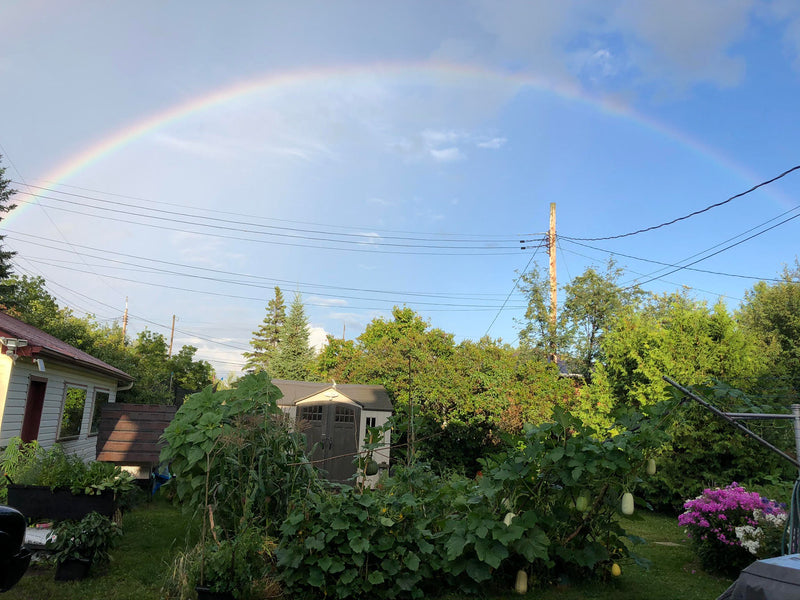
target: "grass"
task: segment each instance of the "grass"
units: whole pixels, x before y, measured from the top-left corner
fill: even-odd
[[[156,600],[162,598],[161,588],[176,553],[186,547],[190,535],[190,520],[163,499],[141,505],[125,515],[123,523],[125,534],[120,543],[112,552],[114,559],[110,565],[94,570],[90,578],[81,582],[62,583],[53,581],[54,570],[52,566],[32,566],[16,587],[4,595],[4,600],[37,600],[41,598],[56,600]],[[622,564],[622,575],[606,582],[589,584],[569,583],[555,587],[531,590],[525,598],[540,600],[641,600],[714,600],[731,584],[731,580],[709,575],[703,572],[691,551],[675,518],[649,514],[632,518],[625,518],[623,525],[629,533],[645,538],[649,543],[637,547],[637,553],[653,562],[650,570],[645,570],[630,562]],[[492,600],[508,600],[521,598],[511,590],[491,595]],[[449,595],[447,600],[467,600],[463,596]]]
[[[189,520],[177,509],[164,500],[141,503],[136,509],[125,514],[123,521],[124,535],[117,546],[111,552],[113,560],[109,565],[93,569],[88,579],[78,582],[54,582],[54,567],[47,565],[32,565],[17,585],[3,596],[5,600],[38,600],[42,598],[57,600],[156,600],[162,599],[161,588],[176,552],[185,547],[191,530]]]

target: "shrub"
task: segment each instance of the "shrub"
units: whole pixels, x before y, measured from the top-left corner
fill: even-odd
[[[735,482],[724,488],[705,489],[697,498],[684,502],[685,512],[679,516],[678,523],[686,528],[686,532],[703,566],[707,570],[733,576],[754,560],[781,554],[780,543],[787,516],[783,507],[776,502],[762,497],[758,493],[746,491],[744,487]]]

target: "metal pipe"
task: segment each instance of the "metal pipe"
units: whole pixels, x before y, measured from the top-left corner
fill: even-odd
[[[662,376],[664,380],[674,387],[741,431],[752,438],[765,447],[778,454],[800,469],[800,453],[797,458],[794,458],[759,436],[706,401],[686,388],[677,383],[666,376]],[[797,439],[798,431],[798,421],[795,421],[795,434]]]

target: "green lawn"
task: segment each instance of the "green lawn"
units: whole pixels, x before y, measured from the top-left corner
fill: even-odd
[[[189,530],[189,522],[178,510],[162,500],[149,503],[145,502],[123,517],[124,536],[112,552],[113,561],[107,566],[92,571],[92,577],[80,582],[54,582],[54,567],[32,565],[16,587],[3,595],[3,599],[14,600],[18,599],[35,600],[46,598],[53,600],[157,600],[162,598],[161,587],[176,551],[185,547]]]
[[[141,505],[124,517],[125,536],[112,552],[114,560],[109,566],[98,570],[86,582],[58,583],[53,580],[53,567],[33,566],[14,589],[4,595],[4,600],[38,600],[42,598],[57,600],[155,600],[161,598],[161,586],[176,551],[186,546],[189,521],[175,508],[161,500]],[[674,518],[645,514],[641,518],[625,519],[623,525],[630,532],[648,540],[647,545],[638,547],[638,553],[653,562],[648,572],[631,563],[623,563],[621,576],[606,583],[588,584],[567,584],[552,588],[531,590],[526,598],[540,600],[574,600],[585,599],[608,600],[713,600],[730,585],[731,580],[707,575],[700,568],[683,537],[683,532]],[[495,600],[503,600],[520,597],[511,591],[490,596]],[[463,600],[458,596],[448,596],[449,600]]]

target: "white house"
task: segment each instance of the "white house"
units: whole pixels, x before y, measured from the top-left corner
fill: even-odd
[[[369,385],[322,383],[281,380],[272,381],[284,395],[277,403],[306,436],[309,449],[313,449],[311,458],[328,474],[328,478],[333,481],[347,481],[355,471],[353,460],[356,454],[363,449],[363,443],[368,427],[381,427],[387,422],[393,411],[392,403],[384,387],[379,385]],[[382,447],[373,453],[373,458],[383,468],[388,468],[390,455],[390,431],[383,434]]]
[[[59,442],[67,452],[76,454],[87,460],[96,458],[96,441],[102,404],[115,402],[117,392],[132,385],[133,378],[124,372],[36,328],[6,314],[0,312],[0,446],[6,446],[11,438],[18,436],[25,441],[37,440],[45,448]]]

